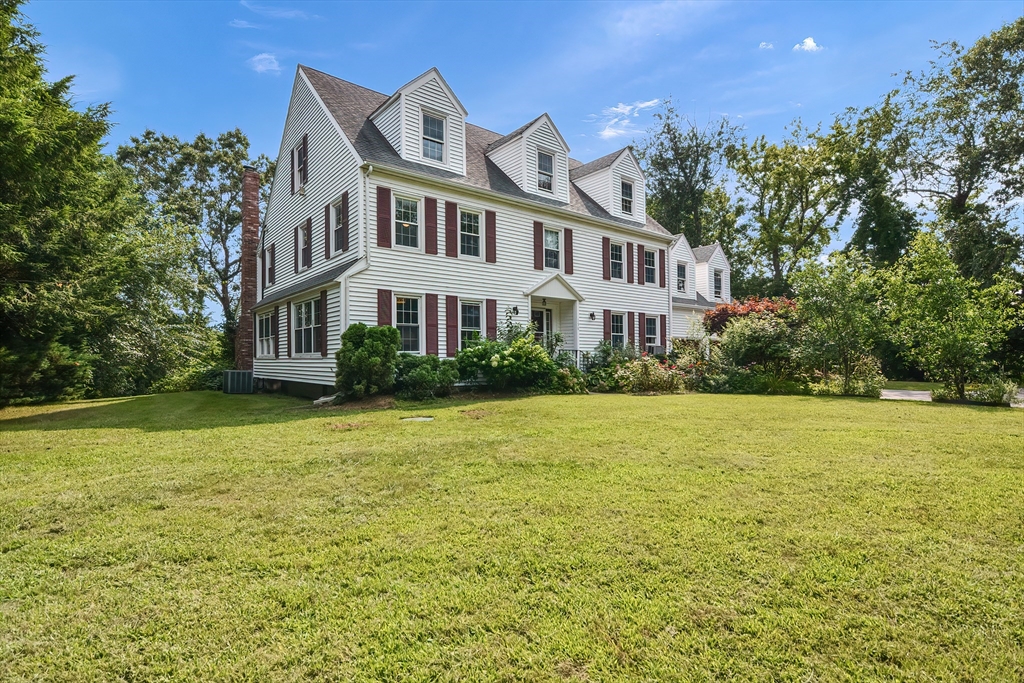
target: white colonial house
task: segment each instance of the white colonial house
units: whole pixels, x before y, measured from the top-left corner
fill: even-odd
[[[602,340],[662,350],[673,336],[688,336],[693,320],[716,301],[728,301],[728,264],[719,246],[692,248],[645,213],[645,177],[630,147],[584,164],[570,157],[568,145],[547,113],[504,136],[468,123],[465,108],[437,69],[431,69],[387,96],[304,66],[298,66],[275,174],[255,253],[257,281],[252,301],[241,305],[254,316],[254,377],[271,387],[309,396],[331,393],[342,331],[353,322],[397,327],[404,351],[452,357],[469,338],[493,336],[506,320],[535,324],[539,334],[561,333],[567,351],[592,351]]]

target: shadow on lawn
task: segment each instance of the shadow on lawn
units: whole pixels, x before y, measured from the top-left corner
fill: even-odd
[[[196,391],[171,394],[160,394],[46,405],[27,408],[38,411],[29,415],[9,416],[21,412],[26,408],[11,408],[0,410],[0,431],[52,431],[78,429],[139,429],[145,431],[182,431],[299,421],[321,416],[322,412],[312,409],[310,402],[280,395],[228,395],[217,392]]]

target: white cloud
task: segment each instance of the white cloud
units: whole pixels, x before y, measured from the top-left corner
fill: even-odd
[[[298,19],[302,20],[309,19],[310,15],[303,11],[298,9],[293,9],[261,4],[245,0],[241,0],[240,4],[247,9],[257,14],[271,18],[282,19]]]
[[[256,24],[251,23],[247,21],[238,19],[233,19],[228,25],[234,28],[247,29],[258,29],[263,27]]]
[[[759,45],[759,49],[766,50],[771,50],[775,48],[771,42],[766,42],[762,41]]]
[[[638,118],[642,112],[653,108],[659,104],[660,100],[656,98],[645,101],[638,101],[630,104],[622,103],[603,109],[600,115],[592,115],[588,120],[597,123],[601,128],[597,135],[602,139],[610,139],[634,134],[640,131],[633,119]]]
[[[793,51],[798,51],[815,52],[823,50],[823,46],[816,43],[813,37],[808,37],[793,47]]]
[[[247,62],[252,69],[258,73],[279,73],[281,70],[275,55],[270,53],[261,53],[250,58]]]

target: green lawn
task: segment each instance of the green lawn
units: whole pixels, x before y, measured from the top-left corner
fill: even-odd
[[[885,385],[885,389],[898,390],[929,391],[940,389],[943,385],[937,382],[900,381],[888,380]]]
[[[374,412],[314,411],[284,397],[195,393],[0,410],[0,680],[792,680],[996,681],[1024,679],[1024,411],[864,399],[690,395],[655,397],[603,395],[455,402]],[[400,422],[398,417],[427,414],[435,422]]]

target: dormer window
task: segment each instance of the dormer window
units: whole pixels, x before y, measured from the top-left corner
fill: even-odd
[[[544,152],[538,152],[537,163],[537,185],[538,189],[553,193],[553,156]]]
[[[686,264],[682,262],[677,262],[677,291],[685,293],[686,291],[686,280],[687,282]]]
[[[423,113],[422,118],[423,122],[422,127],[422,148],[423,158],[443,163],[444,159],[445,125],[445,119],[427,113]]]
[[[722,296],[723,284],[722,286],[723,279],[722,270],[716,269],[713,274],[714,296],[716,298],[721,298]]]
[[[633,183],[625,180],[621,181],[621,209],[623,214],[629,215],[633,215]]]

